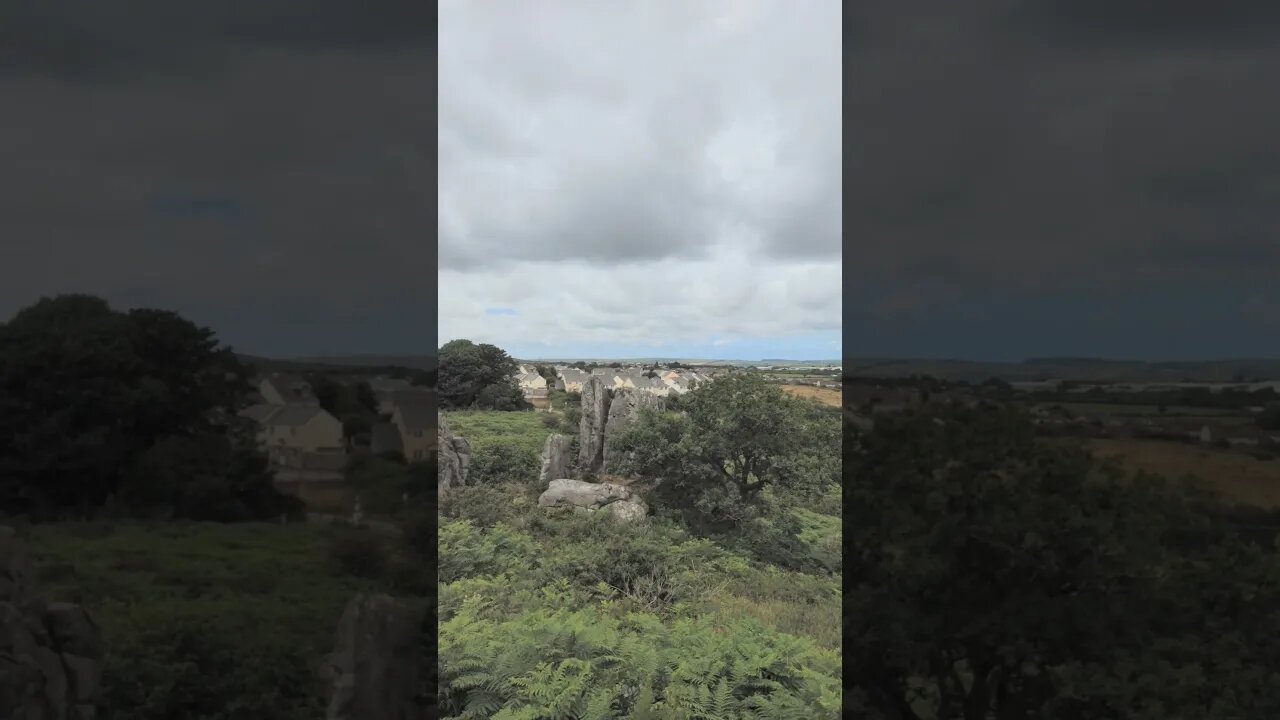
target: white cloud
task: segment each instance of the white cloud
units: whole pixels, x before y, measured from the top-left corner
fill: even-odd
[[[838,333],[840,324],[841,37],[839,3],[732,2],[593,3],[580,2],[456,2],[441,7],[439,88],[440,341],[462,336],[509,346],[567,342],[643,346]],[[499,318],[484,312],[489,307],[513,307],[519,316]]]

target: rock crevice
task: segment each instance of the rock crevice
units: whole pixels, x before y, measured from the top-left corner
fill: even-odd
[[[62,602],[46,603],[33,585],[31,558],[26,544],[11,528],[0,526],[0,718],[73,718],[77,720],[90,720],[97,715],[103,665],[104,648],[98,626],[80,605]]]
[[[443,492],[453,487],[465,486],[470,458],[470,445],[464,438],[453,436],[442,413],[438,413],[438,492]]]

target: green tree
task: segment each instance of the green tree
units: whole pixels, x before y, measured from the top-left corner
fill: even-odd
[[[837,414],[826,415],[830,431],[817,437],[802,431],[810,422],[813,405],[790,395],[755,374],[739,374],[699,387],[681,398],[681,413],[642,410],[614,443],[624,459],[622,470],[664,479],[657,489],[657,497],[671,508],[682,508],[688,519],[715,525],[742,521],[760,505],[765,487],[796,488],[813,484],[826,486],[839,478],[839,423]],[[813,463],[814,458],[826,454],[827,463]]]
[[[527,408],[515,379],[517,364],[504,350],[489,344],[477,344],[467,340],[454,340],[439,348],[439,366],[437,390],[441,407],[447,409],[478,407],[484,409],[518,410]]]
[[[11,441],[0,444],[0,506],[11,512],[62,515],[70,513],[89,514],[121,490],[122,481],[148,450],[173,438],[192,439],[201,447],[206,436],[225,438],[226,450],[207,470],[229,482],[262,483],[272,492],[269,477],[231,459],[255,452],[250,431],[235,413],[248,402],[250,372],[227,347],[219,344],[211,330],[199,327],[171,312],[147,309],[118,313],[100,298],[84,295],[65,295],[43,299],[21,310],[0,329],[0,436]]]
[[[875,717],[986,720],[990,718],[1131,718],[1272,716],[1280,707],[1280,691],[1267,680],[1280,655],[1269,638],[1278,626],[1278,587],[1273,551],[1274,524],[1258,533],[1266,548],[1241,535],[1242,522],[1204,493],[1141,476],[1129,478],[1077,448],[1042,444],[1022,411],[998,407],[936,406],[923,414],[882,417],[872,431],[855,438],[862,450],[846,460],[846,666]]]

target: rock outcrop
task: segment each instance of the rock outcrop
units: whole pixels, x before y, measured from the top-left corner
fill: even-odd
[[[642,393],[630,390],[615,390],[611,401],[604,432],[604,443],[601,473],[615,472],[621,459],[613,447],[613,439],[624,430],[638,410],[645,408],[663,408],[663,398],[647,393]]]
[[[423,642],[426,607],[422,603],[396,599],[385,595],[359,595],[349,602],[339,623],[335,652],[330,657],[330,700],[325,720],[420,720],[429,716],[428,660]]]
[[[577,471],[578,477],[589,477],[611,472],[610,463],[617,467],[619,458],[610,456],[617,454],[612,449],[610,439],[620,433],[640,408],[662,408],[665,401],[659,396],[627,389],[612,389],[605,385],[600,378],[593,376],[583,384],[579,443],[580,447]]]
[[[27,546],[10,527],[0,527],[0,718],[90,720],[95,717],[102,673],[104,650],[99,629],[82,606],[71,603],[45,603],[32,585],[32,564]]]
[[[538,498],[538,504],[543,507],[571,507],[592,512],[604,510],[624,521],[640,520],[648,515],[648,505],[625,486],[611,483],[596,483],[573,479],[551,479],[547,490]]]
[[[438,413],[438,491],[442,492],[452,487],[465,486],[470,458],[470,445],[464,438],[454,436],[449,429],[443,415]]]
[[[541,467],[539,477],[540,482],[545,483],[557,478],[570,477],[572,468],[572,460],[570,452],[571,437],[560,434],[551,434],[547,439],[541,457]]]
[[[604,460],[604,448],[605,428],[607,423],[612,391],[605,385],[599,376],[591,376],[583,385],[581,395],[580,444],[578,467],[579,473],[583,475],[594,475],[601,471]]]

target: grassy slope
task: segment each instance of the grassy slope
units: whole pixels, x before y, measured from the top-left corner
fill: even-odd
[[[1128,439],[1092,439],[1085,444],[1099,457],[1118,457],[1124,466],[1136,470],[1142,470],[1173,478],[1191,475],[1200,479],[1230,500],[1269,508],[1280,507],[1280,462],[1259,460],[1247,454],[1203,447],[1198,445],[1152,440]]]
[[[336,575],[328,564],[327,527],[314,525],[234,524],[61,523],[29,527],[38,576],[51,598],[82,602],[92,613],[104,635],[108,649],[124,653],[146,632],[187,624],[211,622],[226,639],[240,644],[242,670],[251,675],[273,672],[270,662],[250,650],[269,647],[318,668],[324,654],[332,651],[337,621],[348,598],[365,586],[361,581]],[[314,688],[281,689],[279,717],[303,717],[323,707],[318,680]],[[137,670],[137,657],[108,658],[111,667]]]
[[[778,631],[806,635],[828,648],[838,649],[840,645],[840,578],[820,578],[764,567],[752,583],[729,583],[716,604],[725,612],[752,616]],[[550,431],[541,424],[541,414],[530,412],[465,411],[445,414],[451,430],[469,441],[474,449],[508,444],[540,452]],[[801,511],[800,516],[805,529],[803,540],[828,552],[839,553],[840,521],[838,517],[822,516]],[[827,598],[827,602],[813,603],[796,600],[795,591],[801,587],[810,588],[803,594],[816,593]]]
[[[460,411],[444,413],[450,429],[456,435],[467,439],[474,450],[499,445],[509,445],[540,452],[551,431],[542,424],[543,414],[531,412]]]

